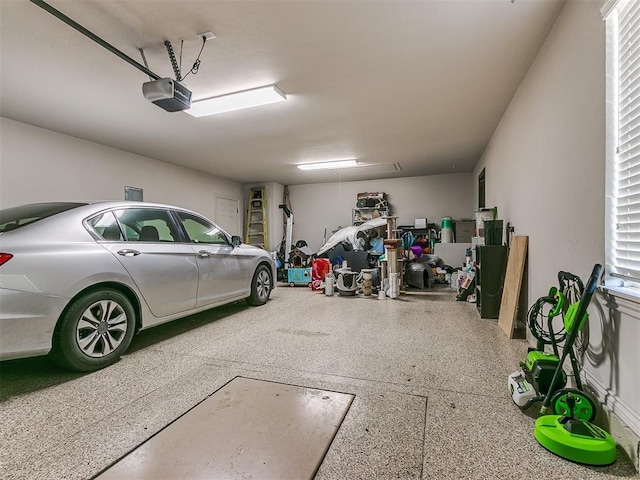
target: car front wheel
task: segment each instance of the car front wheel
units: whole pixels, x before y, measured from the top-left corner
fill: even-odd
[[[119,291],[111,289],[103,289],[89,292],[78,298],[67,310],[62,319],[54,338],[52,357],[57,363],[66,368],[81,371],[94,371],[115,363],[128,347],[134,334],[135,324],[135,313],[132,305],[128,298]]]
[[[247,299],[248,305],[256,306],[263,305],[268,301],[272,288],[272,277],[270,269],[265,265],[260,265],[256,270],[251,285],[251,294]]]

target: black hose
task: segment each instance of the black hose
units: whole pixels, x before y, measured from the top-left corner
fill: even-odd
[[[551,344],[555,341],[556,344],[563,342],[566,336],[566,333],[564,327],[558,332],[554,332],[554,340],[552,340],[550,333],[544,324],[548,316],[543,313],[544,306],[548,304],[552,308],[556,307],[557,301],[553,296],[546,296],[538,299],[531,307],[528,312],[529,328],[532,334],[537,340],[543,344]]]

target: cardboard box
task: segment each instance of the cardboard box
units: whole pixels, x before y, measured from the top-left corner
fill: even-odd
[[[456,221],[455,224],[455,237],[454,239],[456,243],[470,243],[471,239],[474,235],[475,231],[475,221]]]

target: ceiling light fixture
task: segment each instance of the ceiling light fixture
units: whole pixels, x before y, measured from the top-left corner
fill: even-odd
[[[297,165],[298,168],[302,170],[332,169],[349,168],[356,167],[360,166],[358,162],[352,159],[353,160],[347,160],[333,161],[312,163],[302,164]]]
[[[211,115],[279,102],[283,101],[287,99],[286,94],[275,85],[267,86],[223,95],[199,100],[192,101],[191,108],[185,112],[195,117]]]

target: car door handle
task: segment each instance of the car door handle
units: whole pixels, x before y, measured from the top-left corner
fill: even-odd
[[[205,250],[201,250],[197,252],[198,256],[202,258],[206,258],[210,256],[211,254],[211,252]]]
[[[122,256],[126,256],[128,257],[132,256],[136,256],[140,254],[142,252],[132,249],[122,249],[124,250],[119,250],[117,253]]]

